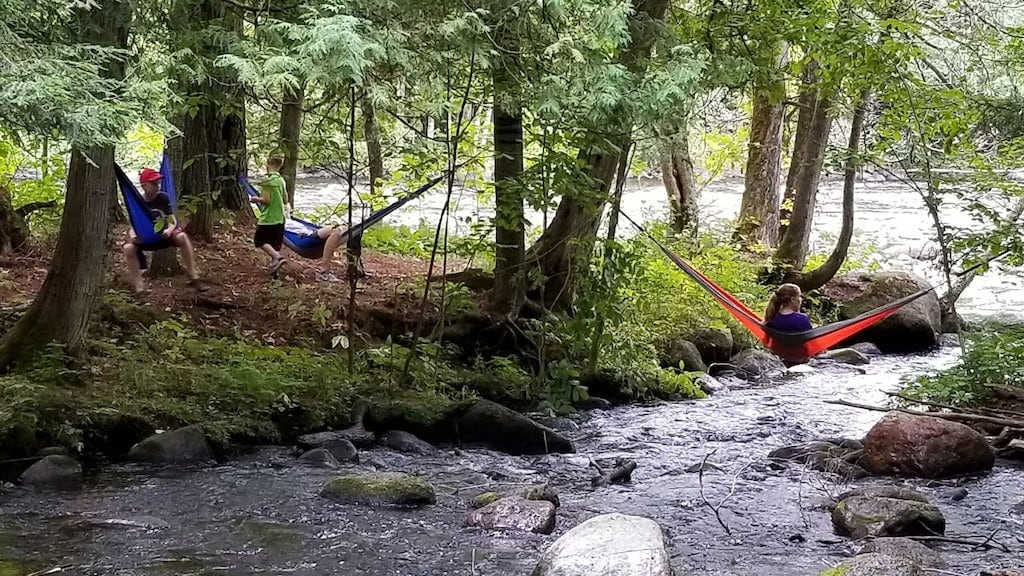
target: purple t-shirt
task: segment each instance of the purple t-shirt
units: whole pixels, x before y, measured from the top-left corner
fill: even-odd
[[[770,328],[783,332],[795,333],[807,331],[812,329],[812,325],[807,314],[797,312],[786,314],[776,314],[768,324]]]

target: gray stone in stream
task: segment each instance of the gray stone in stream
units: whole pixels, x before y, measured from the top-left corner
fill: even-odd
[[[764,378],[779,374],[785,371],[786,367],[778,357],[768,352],[756,349],[747,349],[740,352],[729,361],[736,368],[738,376],[748,380]]]
[[[947,564],[940,554],[922,543],[906,538],[877,538],[867,543],[859,552],[858,555],[871,554],[880,554],[907,560],[923,568],[943,570],[947,568]]]
[[[129,459],[134,461],[161,464],[196,462],[203,462],[213,460],[213,453],[202,427],[198,425],[190,426],[148,437],[131,448],[128,455]]]
[[[645,518],[614,513],[597,516],[578,525],[561,536],[542,556],[531,576],[671,576],[673,572],[662,529],[656,522]]]
[[[979,433],[965,425],[934,417],[912,415],[900,412],[889,412],[868,433],[864,440],[864,455],[860,463],[866,470],[879,475],[899,475],[926,478],[941,478],[991,470],[995,460],[994,450]]]
[[[928,576],[928,572],[922,567],[907,559],[881,554],[872,553],[859,555],[845,561],[834,567],[822,572],[819,576]]]
[[[57,446],[47,447],[40,450],[37,455],[42,457],[55,455],[58,456],[69,456],[69,452],[66,448]]]
[[[296,441],[297,446],[305,450],[320,448],[330,448],[330,446],[347,443],[359,448],[370,448],[375,444],[376,440],[373,433],[366,430],[361,423],[344,430],[338,431],[327,431],[299,436]]]
[[[317,448],[303,453],[298,459],[307,464],[323,468],[333,469],[339,466],[337,459],[333,456],[331,452],[323,448]]]
[[[518,492],[518,496],[528,500],[546,501],[552,503],[556,508],[560,506],[560,500],[556,491],[547,484],[540,484],[525,487]]]
[[[485,507],[496,502],[504,497],[503,495],[497,492],[486,492],[478,495],[473,499],[472,504],[473,508],[477,509]]]
[[[930,503],[927,497],[914,489],[901,486],[887,485],[883,486],[870,486],[854,489],[841,494],[838,500],[843,500],[855,496],[861,496],[871,498],[888,498],[900,500],[907,500],[924,503]]]
[[[870,342],[860,342],[850,345],[848,348],[856,351],[868,357],[878,356],[882,355],[882,353],[878,346]]]
[[[382,443],[388,447],[399,452],[426,455],[432,454],[437,451],[433,446],[410,433],[402,431],[388,431],[382,438]]]
[[[727,390],[727,386],[719,380],[708,374],[702,374],[694,381],[706,395],[712,395]]]
[[[432,484],[421,478],[399,473],[371,473],[367,474],[340,476],[335,478],[324,487],[319,495],[323,497],[340,503],[366,505],[385,505],[417,507],[436,503],[436,494]]]
[[[69,457],[60,455],[49,455],[39,460],[21,474],[18,479],[19,483],[32,486],[57,488],[75,486],[82,478],[82,468],[79,462]]]
[[[863,495],[855,495],[844,498],[836,507],[832,515],[832,521],[837,533],[859,539],[871,536],[902,536],[943,534],[945,529],[945,520],[938,508],[926,502],[920,501],[925,497],[915,493],[913,498],[909,499]]]
[[[610,410],[613,406],[611,402],[603,398],[591,396],[590,397],[580,400],[574,403],[575,407],[581,410]]]
[[[1024,576],[1024,569],[994,569],[990,568],[981,572],[980,576]]]
[[[686,371],[697,372],[706,372],[707,366],[703,360],[700,352],[695,344],[688,340],[677,338],[669,341],[659,352],[659,363],[663,368],[674,369],[682,369]]]
[[[465,522],[466,526],[482,528],[492,530],[507,530],[548,534],[552,532],[555,526],[555,506],[550,502],[543,500],[529,500],[514,496],[503,498],[470,513]]]
[[[697,349],[701,358],[706,365],[717,363],[728,362],[732,355],[733,345],[733,338],[729,329],[708,327],[698,330],[690,339]]]
[[[870,363],[869,357],[863,353],[853,348],[841,348],[824,352],[819,357],[836,362],[852,365],[865,365]]]
[[[574,453],[575,449],[571,441],[560,434],[522,415],[496,403],[481,399],[459,417],[457,422],[460,438],[463,442],[471,444],[480,444],[515,455],[555,453]]]
[[[569,418],[561,417],[537,416],[539,417],[532,418],[539,423],[554,430],[562,432],[574,432],[579,430],[581,426]]]
[[[924,351],[934,347],[938,344],[941,331],[941,309],[937,295],[933,291],[903,307],[893,315],[856,335],[857,340],[875,343],[881,351],[888,353],[910,353]],[[835,278],[825,286],[824,293],[840,306],[840,319],[850,319],[870,310],[893,302],[929,286],[928,282],[921,278],[904,272],[881,272],[877,273],[852,273]]]

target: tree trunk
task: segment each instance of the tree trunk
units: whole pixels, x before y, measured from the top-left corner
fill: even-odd
[[[779,182],[781,173],[782,132],[784,116],[784,104],[774,96],[771,87],[756,87],[754,95],[753,112],[750,131],[750,142],[745,174],[745,187],[735,234],[736,239],[747,244],[758,244],[774,247],[778,241],[779,217]]]
[[[363,95],[360,101],[362,115],[364,135],[366,143],[369,173],[371,191],[376,191],[377,187],[384,176],[384,169],[380,130],[371,96],[373,89],[372,81],[367,77],[364,83]]]
[[[687,127],[683,127],[669,145],[669,149],[662,160],[662,177],[669,199],[673,231],[680,233],[687,232],[695,236],[698,230],[698,200],[699,192],[689,147]]]
[[[871,97],[870,91],[866,89],[861,93],[859,102],[854,112],[848,144],[846,164],[844,168],[843,213],[841,231],[836,245],[826,262],[815,270],[805,273],[792,269],[787,270],[784,277],[786,282],[797,284],[804,292],[820,288],[833,278],[845,261],[853,234],[854,220],[854,195],[858,168],[860,164],[859,153],[859,144],[863,136],[866,111],[870,105]]]
[[[602,131],[614,135],[606,138],[591,134],[588,146],[579,152],[580,165],[584,166],[591,187],[582,194],[567,193],[562,198],[549,226],[526,255],[526,261],[538,268],[543,279],[545,304],[564,310],[570,308],[575,295],[575,275],[584,271],[592,250],[595,236],[608,196],[621,150],[628,144],[633,122],[624,112],[615,124]],[[630,19],[630,45],[621,55],[620,61],[630,73],[640,76],[646,69],[652,46],[657,37],[656,28],[664,18],[669,0],[633,0],[634,12]]]
[[[794,180],[794,195],[792,211],[786,230],[786,234],[782,237],[775,255],[776,262],[798,271],[802,269],[806,262],[818,188],[832,121],[831,114],[831,101],[827,98],[821,98],[814,103],[812,120],[803,142],[803,150],[800,154],[800,160]]]
[[[304,90],[300,88],[292,89],[287,87],[284,92],[279,129],[279,134],[281,145],[284,150],[284,164],[281,170],[281,174],[286,183],[287,195],[287,201],[290,206],[294,207],[296,179],[299,157],[300,140],[303,117]]]
[[[787,176],[780,214],[780,221],[779,238],[784,237],[791,217],[796,191],[797,180],[803,161],[804,150],[814,117],[815,106],[818,99],[816,62],[812,61],[805,69],[803,77],[803,86],[798,99],[798,115],[797,126],[794,137],[791,160]]]
[[[89,324],[94,301],[100,296],[104,278],[109,229],[111,197],[116,189],[113,167],[114,151],[112,147],[93,147],[85,150],[73,149],[67,180],[66,200],[56,247],[46,278],[32,305],[0,342],[0,367],[7,368],[15,364],[28,363],[51,343],[60,346],[65,354],[76,355],[81,352]],[[103,0],[77,12],[76,28],[82,43],[125,49],[128,42],[128,28],[132,19],[131,4],[121,0]],[[123,63],[115,60],[104,71],[105,77],[122,82],[125,73]]]
[[[17,250],[29,239],[30,233],[27,223],[20,213],[13,208],[9,193],[4,187],[0,186],[0,255],[7,255]]]
[[[499,55],[492,69],[493,95],[494,177],[495,193],[495,283],[492,295],[492,303],[497,312],[514,315],[523,296],[524,274],[523,266],[525,255],[524,202],[521,178],[524,168],[524,143],[521,101],[516,77],[512,71],[517,70],[515,42],[504,26],[499,25],[494,35],[499,43]]]

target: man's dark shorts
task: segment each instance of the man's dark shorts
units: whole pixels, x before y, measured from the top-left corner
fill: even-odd
[[[260,248],[264,245],[268,244],[278,251],[282,250],[285,227],[283,223],[274,225],[258,225],[254,234],[253,241],[255,247]]]

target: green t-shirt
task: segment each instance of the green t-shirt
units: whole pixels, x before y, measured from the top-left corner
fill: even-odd
[[[262,187],[269,190],[270,194],[270,204],[262,205],[258,225],[271,225],[282,224],[285,222],[284,203],[284,199],[286,187],[283,177],[278,173],[271,173]]]

